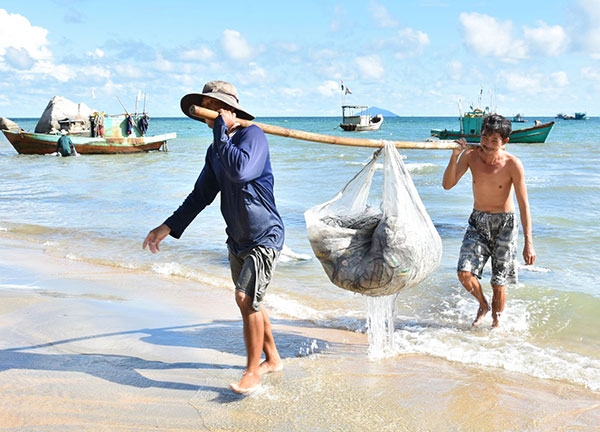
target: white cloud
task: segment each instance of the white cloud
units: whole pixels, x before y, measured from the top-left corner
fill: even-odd
[[[490,16],[477,13],[461,13],[459,20],[462,27],[466,47],[477,55],[482,56],[491,56],[510,61],[527,58],[527,51],[524,42],[513,38],[513,25],[511,21],[500,22]]]
[[[156,69],[157,70],[161,72],[170,72],[175,70],[176,68],[174,64],[170,61],[166,59],[161,55],[158,55],[153,62],[153,64]]]
[[[115,82],[109,79],[104,85],[101,90],[101,93],[108,94],[106,95],[122,94],[123,90],[123,85],[115,83]]]
[[[213,59],[215,55],[213,51],[209,48],[205,46],[200,47],[195,49],[183,51],[180,56],[182,60],[198,61],[207,61]]]
[[[319,86],[317,87],[317,91],[321,96],[328,97],[335,96],[339,96],[341,90],[339,84],[335,81],[328,80],[324,82]]]
[[[238,31],[225,29],[223,35],[221,42],[223,48],[227,56],[232,59],[237,60],[244,60],[249,59],[252,55],[252,50],[250,46]]]
[[[98,48],[97,48],[93,51],[88,51],[87,53],[88,57],[91,57],[97,59],[103,58],[105,54],[104,51]]]
[[[581,69],[580,73],[582,77],[589,80],[596,81],[600,84],[600,71],[596,68],[589,67],[585,67]]]
[[[80,68],[72,65],[54,64],[52,52],[48,49],[47,30],[37,26],[32,26],[28,19],[18,14],[9,14],[5,9],[0,9],[0,69],[13,68],[21,72],[14,76],[23,81],[32,81],[44,77],[51,77],[57,81],[62,83],[70,81],[76,78],[79,72]],[[96,50],[97,57],[100,51]]]
[[[524,35],[530,47],[535,51],[548,56],[558,56],[564,53],[568,46],[568,37],[564,29],[560,25],[550,26],[543,22],[539,22],[537,27],[524,27]]]
[[[333,16],[330,25],[330,30],[333,32],[337,32],[352,25],[352,23],[348,14],[344,8],[340,5],[334,6]]]
[[[580,50],[591,55],[595,58],[600,58],[600,0],[574,0],[571,6],[569,21],[569,27],[570,35],[576,46]]]
[[[381,58],[377,55],[371,55],[367,56],[362,56],[355,59],[359,69],[361,77],[365,79],[373,79],[377,80],[383,78],[384,74],[384,68],[382,64]]]
[[[564,71],[558,71],[560,72],[555,72],[550,75],[551,80],[557,88],[558,87],[567,87],[569,84],[568,74]]]
[[[81,68],[78,73],[84,76],[89,77],[92,79],[108,80],[111,75],[110,70],[98,65],[94,66],[95,65],[91,65]]]
[[[537,75],[530,76],[514,72],[508,72],[504,71],[500,73],[500,77],[505,83],[505,85],[509,91],[526,94],[534,94],[542,91],[544,87],[541,82],[541,76]]]
[[[301,50],[300,45],[294,42],[279,42],[275,44],[276,47],[281,50],[288,53],[295,53]]]
[[[397,27],[398,23],[390,14],[386,7],[372,0],[369,8],[371,12],[373,17],[378,25],[378,26],[386,28],[390,28]]]
[[[280,92],[284,97],[285,95],[284,99],[288,99],[292,100],[300,98],[304,95],[302,89],[298,88],[282,88],[281,87]]]
[[[267,76],[267,73],[265,69],[261,67],[256,63],[254,62],[250,62],[249,65],[249,69],[248,76],[254,80],[255,81],[260,81],[264,80]]]
[[[8,65],[16,69],[22,70],[26,70],[31,69],[35,62],[24,48],[7,47],[5,51],[4,59]]]
[[[429,36],[424,32],[410,28],[402,28],[392,42],[396,50],[395,57],[400,59],[415,56],[422,53],[424,47],[428,46],[430,43]]]
[[[460,61],[454,60],[448,63],[447,67],[449,76],[452,80],[459,81],[463,78],[463,65]]]
[[[132,65],[132,64],[121,63],[114,65],[114,69],[117,75],[117,76],[129,78],[142,78],[144,75],[143,70],[138,67]]]
[[[40,76],[49,75],[55,79],[60,82],[67,82],[77,77],[78,71],[77,69],[66,65],[56,65],[49,61],[39,61],[34,65],[32,72]]]
[[[32,26],[28,19],[18,14],[9,14],[5,9],[0,9],[0,57],[4,56],[9,47],[19,50],[24,49],[30,57],[35,60],[48,59],[52,57],[51,51],[47,48],[48,42],[46,38],[48,31],[40,27]]]

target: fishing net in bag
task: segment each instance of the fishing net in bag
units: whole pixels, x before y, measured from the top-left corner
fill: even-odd
[[[312,248],[332,283],[341,288],[369,296],[386,296],[396,293],[405,288],[415,286],[432,273],[440,263],[442,251],[442,242],[421,200],[401,157],[392,142],[385,142],[385,146],[374,153],[372,158],[332,200],[316,206],[305,212],[308,237]],[[369,196],[377,160],[383,155],[383,191],[381,201],[378,206],[369,203]]]

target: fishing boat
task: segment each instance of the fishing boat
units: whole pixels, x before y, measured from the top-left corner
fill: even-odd
[[[512,122],[521,123],[527,122],[527,120],[523,118],[523,116],[519,113],[518,113],[514,116],[513,115]]]
[[[339,127],[346,131],[354,131],[358,132],[363,131],[371,131],[378,130],[381,126],[383,122],[383,116],[379,114],[372,116],[369,114],[367,106],[353,105],[342,105],[342,122]]]
[[[587,114],[582,112],[577,112],[579,113],[575,113],[575,115],[570,115],[562,113],[557,114],[556,117],[557,119],[568,120],[586,120],[588,119]]]
[[[436,137],[442,140],[456,140],[461,138],[465,138],[467,142],[475,143],[480,141],[480,135],[483,118],[490,113],[480,108],[476,108],[461,115],[459,119],[460,125],[460,130],[458,131],[443,129],[431,129],[431,136]],[[510,143],[544,143],[554,125],[553,121],[546,123],[536,123],[533,127],[517,129],[513,129],[510,138]]]
[[[49,103],[37,124],[34,132],[28,132],[21,129],[13,121],[11,128],[1,129],[6,138],[19,154],[50,154],[56,152],[57,143],[62,131],[66,131],[74,145],[78,154],[120,154],[137,153],[153,151],[168,151],[167,142],[176,138],[176,133],[169,133],[151,136],[146,135],[149,117],[146,113],[107,115],[101,112],[91,110],[83,104],[75,104],[61,97],[54,96]]]
[[[128,136],[114,137],[108,136],[100,137],[96,137],[76,135],[71,135],[70,138],[73,143],[78,154],[118,154],[137,153],[155,151],[167,151],[168,140],[176,139],[176,133],[168,133],[164,134],[151,136]],[[21,130],[2,130],[7,139],[19,154],[50,154],[56,152],[57,142],[60,135],[25,132]]]

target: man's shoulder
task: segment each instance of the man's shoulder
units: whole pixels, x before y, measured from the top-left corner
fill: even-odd
[[[265,135],[264,134],[264,131],[258,126],[255,124],[250,124],[250,125],[242,129],[248,133],[251,133],[256,134],[256,133]]]
[[[516,156],[510,153],[505,151],[505,155],[507,163],[508,164],[515,166],[522,166],[522,163],[520,159]]]
[[[266,136],[263,130],[256,125],[252,124],[247,127],[243,128],[239,131],[239,137],[243,139],[263,140],[267,142]]]

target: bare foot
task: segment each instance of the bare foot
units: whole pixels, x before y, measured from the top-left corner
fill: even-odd
[[[231,383],[230,388],[235,392],[241,394],[247,395],[252,393],[257,390],[260,386],[260,377],[258,374],[254,373],[245,372],[241,380],[237,383]]]
[[[472,326],[476,326],[480,325],[488,311],[489,311],[489,305],[485,304],[486,305],[480,305],[479,309],[478,310],[477,316],[475,320],[472,324]]]
[[[492,314],[493,320],[492,327],[496,328],[499,327],[499,323],[500,313],[494,313]]]
[[[283,363],[280,359],[278,362],[264,360],[260,365],[259,370],[259,376],[261,376],[269,373],[276,372],[283,370]]]

